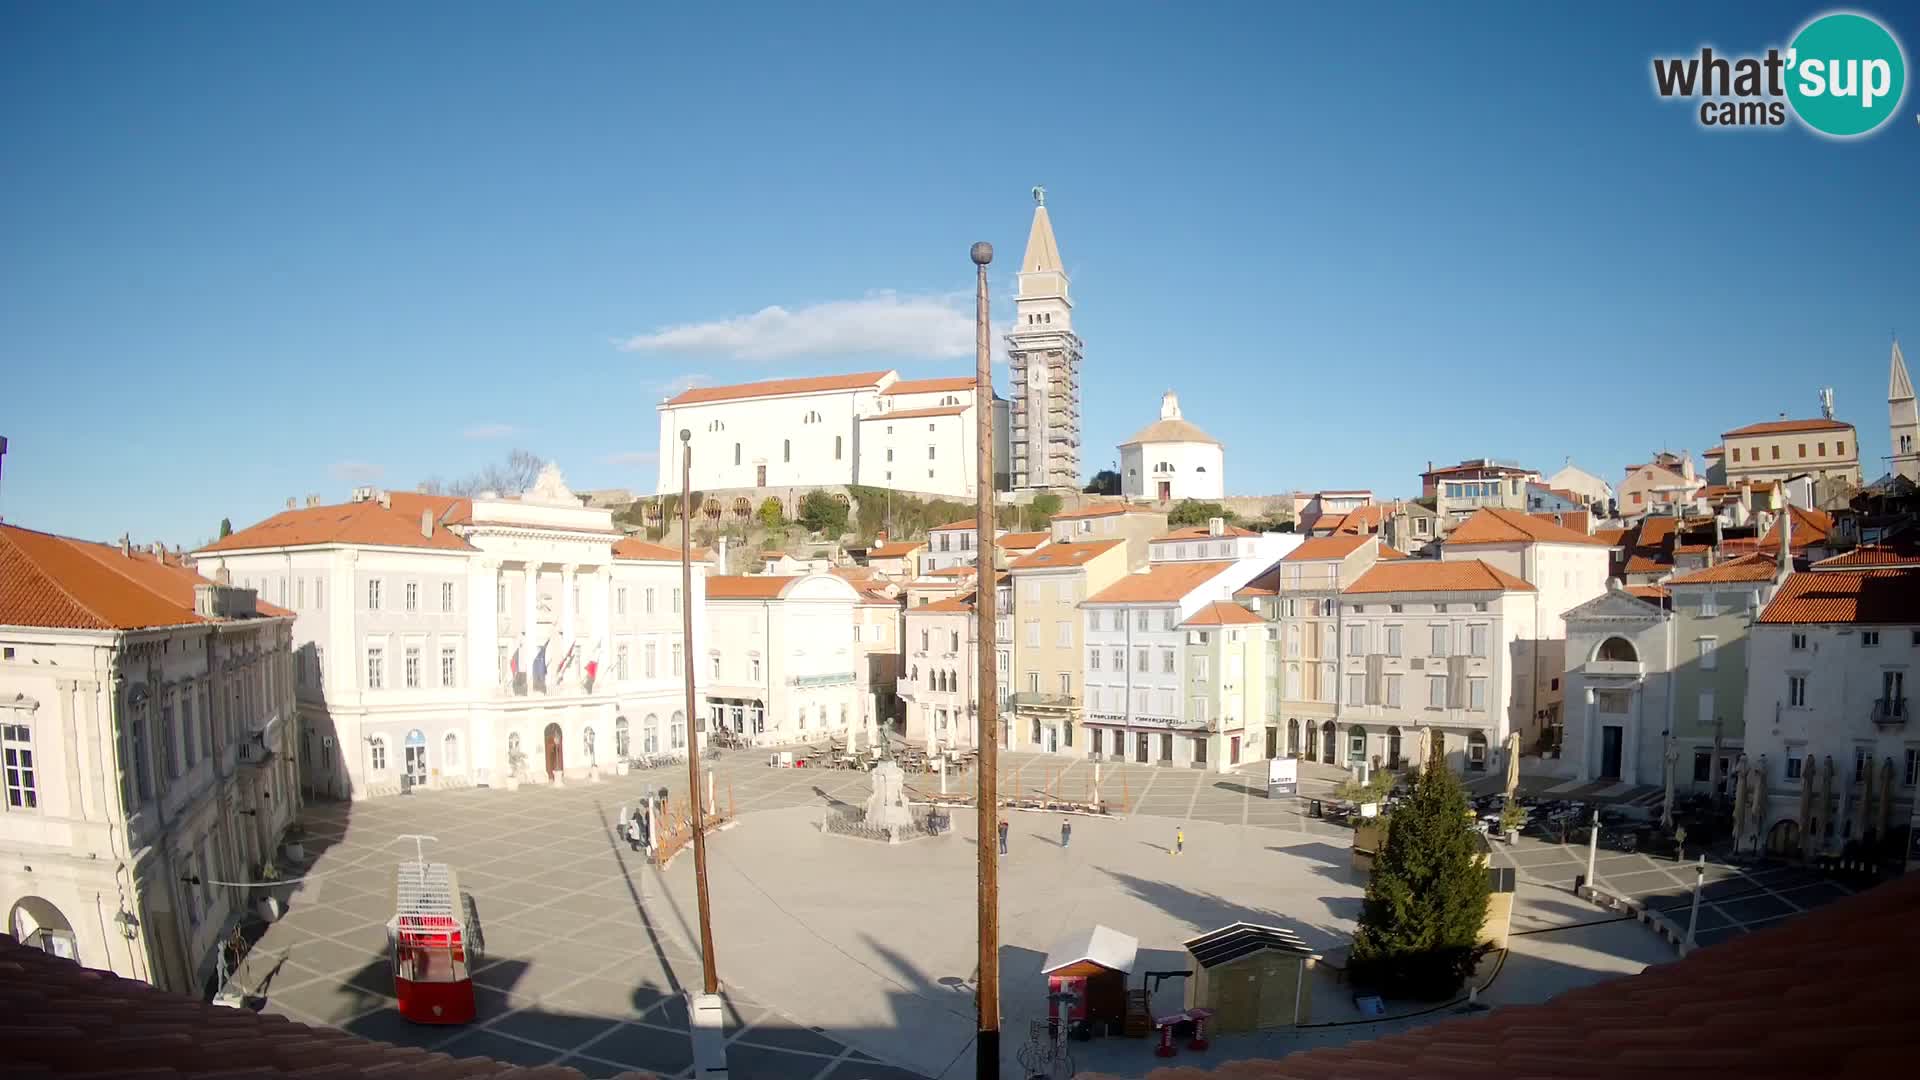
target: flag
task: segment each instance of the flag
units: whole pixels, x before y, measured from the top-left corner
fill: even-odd
[[[544,685],[547,671],[546,655],[547,643],[543,643],[536,653],[532,663],[532,673],[533,679],[537,684]]]
[[[510,671],[513,676],[518,677],[521,673],[519,662],[519,658],[522,646],[517,646],[510,651]]]
[[[570,642],[554,673],[555,681],[561,680],[577,652],[577,645]]]

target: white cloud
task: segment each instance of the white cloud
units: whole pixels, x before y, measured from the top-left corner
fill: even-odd
[[[704,353],[753,360],[800,356],[875,353],[949,359],[973,354],[973,315],[967,294],[905,296],[883,290],[855,300],[830,301],[790,310],[778,305],[726,319],[667,327],[617,343],[622,351]]]
[[[358,461],[343,461],[334,463],[328,466],[329,473],[335,481],[360,484],[378,482],[384,474],[384,466]]]
[[[516,434],[520,429],[514,425],[501,423],[476,424],[462,431],[463,438],[476,441],[500,439]]]
[[[654,451],[625,451],[607,455],[601,459],[603,464],[615,466],[635,466],[658,463],[658,454]]]

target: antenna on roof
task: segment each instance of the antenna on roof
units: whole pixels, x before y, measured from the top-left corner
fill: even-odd
[[[1834,420],[1834,390],[1830,387],[1825,387],[1820,390],[1818,395],[1821,407],[1823,419]]]

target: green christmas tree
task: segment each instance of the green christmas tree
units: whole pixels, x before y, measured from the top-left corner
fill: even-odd
[[[1445,763],[1440,738],[1435,734],[1433,755],[1408,800],[1392,813],[1385,841],[1375,862],[1352,948],[1353,981],[1391,997],[1438,1001],[1456,994],[1487,948],[1479,940],[1491,893],[1487,871],[1482,864],[1465,793]]]

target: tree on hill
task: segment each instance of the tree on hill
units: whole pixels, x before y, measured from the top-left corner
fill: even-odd
[[[756,516],[760,524],[768,530],[779,530],[785,527],[786,523],[783,506],[777,497],[769,496],[763,500],[756,512]]]
[[[219,532],[220,539],[231,535],[233,531],[230,519],[223,517],[220,523]]]
[[[1177,503],[1169,513],[1169,525],[1176,527],[1207,524],[1210,519],[1218,517],[1230,524],[1235,523],[1236,515],[1218,502],[1204,502],[1188,499]]]
[[[1438,1001],[1456,994],[1488,947],[1479,942],[1490,894],[1487,872],[1480,863],[1465,793],[1444,762],[1441,740],[1435,737],[1433,757],[1421,772],[1410,798],[1392,813],[1384,842],[1375,862],[1350,954],[1353,981],[1392,997]]]
[[[1120,495],[1121,489],[1121,475],[1116,471],[1108,469],[1097,472],[1087,486],[1082,489],[1083,493],[1114,496]]]
[[[807,493],[801,501],[798,521],[808,529],[829,536],[838,536],[845,532],[848,521],[848,508],[825,490],[815,490]]]

